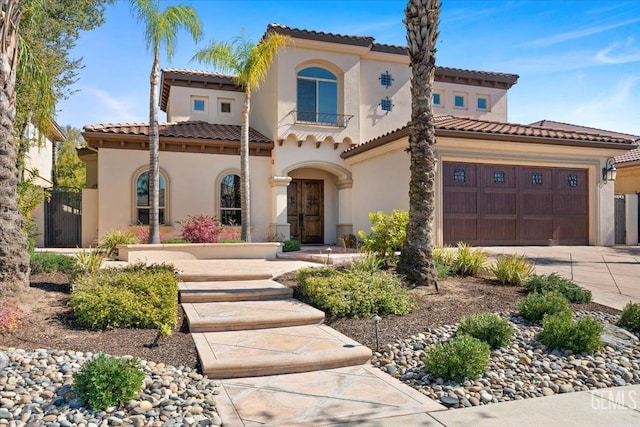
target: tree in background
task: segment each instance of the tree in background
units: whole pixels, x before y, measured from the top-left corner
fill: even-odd
[[[150,157],[149,166],[149,244],[160,244],[159,203],[159,140],[158,107],[159,54],[161,46],[164,46],[167,59],[171,60],[175,47],[179,30],[187,30],[195,41],[198,41],[202,33],[202,26],[199,18],[194,8],[186,6],[171,6],[161,11],[159,0],[130,0],[131,7],[138,20],[145,28],[144,34],[147,46],[153,53],[153,60],[150,77],[149,120]]]
[[[251,242],[250,219],[249,150],[249,120],[251,93],[258,88],[264,81],[271,64],[278,50],[285,45],[288,37],[277,33],[270,33],[257,44],[245,39],[243,31],[241,36],[234,39],[231,43],[210,41],[209,46],[197,52],[193,58],[202,63],[207,64],[220,71],[234,73],[235,83],[244,88],[245,98],[241,116],[240,165],[241,209],[241,239],[247,242]]]
[[[64,130],[66,136],[66,140],[58,144],[56,148],[57,152],[54,177],[56,186],[63,187],[84,188],[86,180],[86,169],[84,164],[79,158],[76,149],[84,144],[84,138],[79,130],[67,125]]]
[[[406,240],[397,267],[398,273],[404,275],[407,281],[414,286],[434,284],[438,290],[437,275],[433,258],[433,225],[435,206],[435,131],[432,98],[435,68],[436,43],[438,35],[439,14],[441,5],[439,0],[410,0],[405,10],[408,50],[412,72],[411,86],[412,102],[412,111],[410,124],[411,132],[409,139],[410,160],[409,211]]]

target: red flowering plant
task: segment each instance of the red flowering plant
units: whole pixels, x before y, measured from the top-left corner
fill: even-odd
[[[182,227],[181,234],[181,238],[192,243],[216,243],[220,240],[220,236],[224,228],[216,218],[203,214],[188,216],[185,221],[178,221],[178,224]]]
[[[18,308],[13,304],[6,298],[2,298],[0,301],[0,334],[6,334],[15,331],[20,324],[22,320],[26,315],[23,311]]]

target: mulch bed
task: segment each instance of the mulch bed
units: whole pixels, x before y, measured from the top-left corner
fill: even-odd
[[[88,330],[77,325],[67,304],[70,297],[70,284],[65,274],[32,275],[31,287],[18,297],[19,307],[29,315],[15,332],[0,336],[0,347],[16,347],[31,351],[41,348],[99,353],[103,352],[115,355],[128,355],[175,366],[198,368],[198,362],[194,344],[181,311],[178,326],[171,335],[160,339],[158,347],[148,348],[144,346],[154,341],[157,331],[149,329],[115,329],[104,331]],[[432,287],[418,288],[411,291],[416,295],[416,309],[406,316],[387,316],[378,323],[378,340],[381,347],[434,327],[458,322],[462,317],[481,312],[502,312],[515,310],[517,300],[524,296],[521,288],[499,286],[483,278],[460,278],[452,277],[441,282],[439,295]],[[376,350],[375,323],[370,319],[329,319],[325,322],[331,327],[371,348]],[[578,309],[619,314],[619,311],[594,303],[573,306]],[[276,279],[291,288],[296,286],[295,273],[288,273]]]

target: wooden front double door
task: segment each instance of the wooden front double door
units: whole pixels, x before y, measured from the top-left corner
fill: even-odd
[[[292,240],[298,240],[302,243],[308,244],[313,243],[324,243],[324,202],[324,196],[323,191],[324,185],[324,181],[320,180],[300,179],[293,179],[288,186],[287,195],[287,216],[290,227],[290,235]]]

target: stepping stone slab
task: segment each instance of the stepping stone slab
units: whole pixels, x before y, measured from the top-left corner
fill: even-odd
[[[293,294],[293,289],[271,280],[244,280],[246,281],[198,282],[183,282],[179,284],[180,294],[180,301],[184,303],[207,302],[236,301],[244,301],[285,298],[291,298]]]
[[[203,373],[213,378],[234,378],[295,373],[337,368],[348,366],[361,365],[368,362],[372,354],[370,349],[325,325],[307,325],[301,326],[242,331],[197,333],[192,334],[199,356]]]
[[[263,273],[236,273],[222,274],[200,273],[195,273],[181,272],[177,275],[182,282],[205,282],[228,281],[260,280],[267,280],[273,277],[271,274]]]
[[[190,332],[210,332],[248,330],[292,326],[296,326],[322,323],[324,319],[324,313],[295,299],[253,301],[220,302],[202,303],[182,303],[183,309],[188,320]]]

